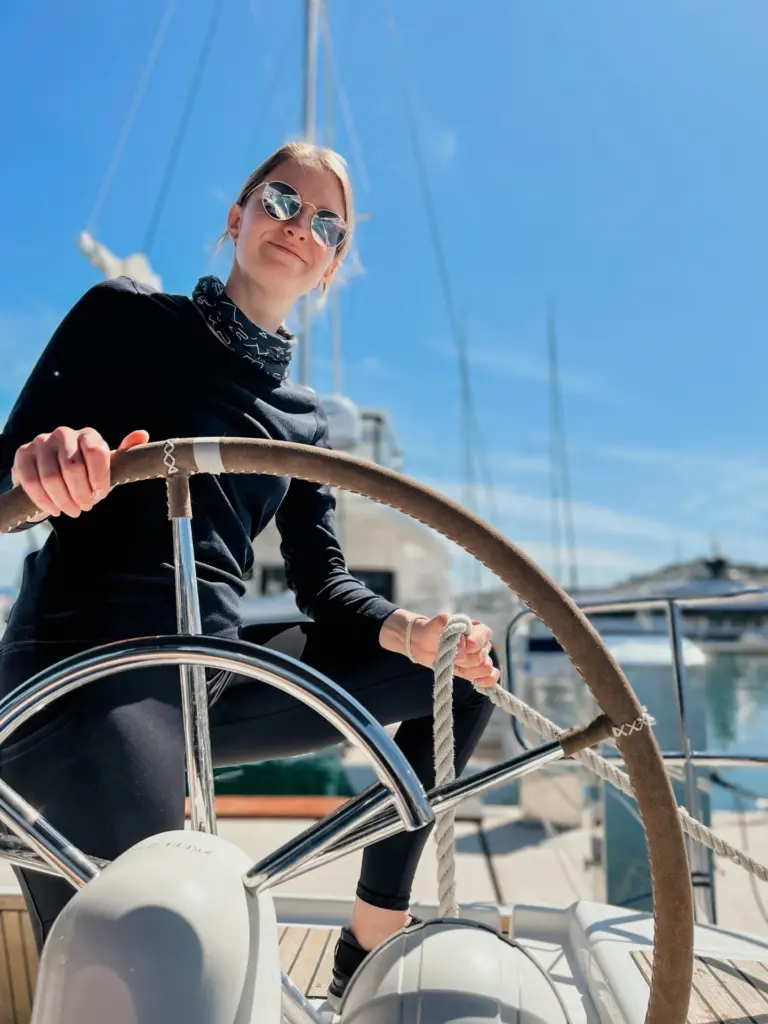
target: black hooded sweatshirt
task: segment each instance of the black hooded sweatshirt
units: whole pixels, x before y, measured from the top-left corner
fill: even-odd
[[[58,426],[95,428],[114,450],[132,430],[147,429],[153,442],[170,438],[228,436],[278,439],[329,448],[327,417],[314,391],[289,380],[277,380],[220,342],[188,297],[151,291],[124,277],[91,287],[65,317],[38,361],[15,404],[0,437],[0,492],[11,487],[10,472],[17,447]],[[26,558],[20,592],[3,641],[51,641],[95,642],[176,631],[172,541],[163,480],[154,480],[117,487],[103,502],[74,519],[63,514],[49,520],[53,530],[42,549]],[[335,500],[327,486],[287,478],[253,475],[194,476],[190,481],[193,513],[192,528],[205,634],[236,636],[241,622],[238,606],[253,566],[252,540],[275,518],[288,580],[301,610],[315,621],[338,629],[377,632],[397,606],[372,592],[348,572],[334,529]]]

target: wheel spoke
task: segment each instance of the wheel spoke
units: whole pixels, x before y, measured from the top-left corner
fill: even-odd
[[[399,824],[400,820],[393,803],[392,794],[380,784],[374,784],[313,825],[253,866],[244,877],[245,886],[258,892],[276,885],[285,879],[314,867],[320,854],[341,842],[348,836],[363,826],[373,818],[378,818],[389,810]]]
[[[29,845],[27,841],[13,834],[0,835],[0,860],[23,869],[60,877],[61,871],[42,859]],[[102,870],[109,865],[110,861],[90,856],[89,860]]]
[[[516,779],[563,758],[564,754],[561,744],[555,741],[483,770],[465,779],[460,779],[429,791],[428,795],[435,817],[454,808],[467,798],[479,795],[498,785]],[[404,831],[393,809],[389,808],[379,813],[369,821],[362,823],[342,839],[301,866],[282,876],[281,881],[285,881],[340,858],[350,853]]]
[[[99,869],[95,863],[61,834],[55,828],[12,788],[0,779],[0,820],[18,836],[26,841],[35,853],[76,888],[80,888],[99,874]]]
[[[237,673],[285,691],[323,716],[347,739],[369,756],[381,781],[317,826],[317,832],[296,843],[270,866],[270,878],[278,871],[302,864],[389,805],[406,830],[418,829],[433,820],[432,810],[422,787],[396,743],[361,705],[330,679],[282,654],[241,641],[192,636],[161,636],[110,644],[67,659],[43,671],[0,701],[0,744],[7,742],[16,730],[54,700],[82,686],[127,670],[160,665],[188,665]],[[14,790],[0,780],[0,820],[32,848],[33,855],[78,888],[100,872],[97,864],[74,846]],[[29,857],[9,850],[26,861]]]

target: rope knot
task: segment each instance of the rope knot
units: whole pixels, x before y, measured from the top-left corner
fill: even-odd
[[[650,728],[656,724],[655,718],[648,713],[648,708],[642,705],[642,714],[632,722],[626,723],[620,726],[613,726],[612,731],[614,738],[626,737],[635,732],[639,732],[646,727]]]

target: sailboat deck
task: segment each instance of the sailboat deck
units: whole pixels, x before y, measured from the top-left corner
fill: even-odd
[[[324,999],[331,979],[335,946],[340,934],[341,928],[292,926],[285,926],[280,928],[280,958],[282,970],[289,975],[294,983],[305,996],[312,999]]]
[[[522,903],[567,907],[576,901],[600,899],[585,864],[589,854],[589,835],[586,829],[547,832],[540,824],[520,820],[519,808],[485,805],[482,818],[457,821],[457,878],[460,901],[500,906],[504,931],[513,905]],[[358,852],[278,887],[282,902],[280,949],[282,967],[306,996],[321,1003],[330,980],[333,953],[339,931],[353,898],[360,856]],[[768,1024],[768,966],[739,960],[698,959],[689,1024]],[[0,1024],[28,1024],[37,970],[37,956],[27,915],[10,866],[0,861]],[[725,927],[764,935],[767,931],[744,873],[728,861],[718,861],[717,880],[719,923]],[[306,828],[307,818],[241,819],[220,818],[220,833],[257,860]],[[434,903],[437,895],[434,840],[431,836],[415,877],[414,898],[418,904]],[[762,862],[768,861],[768,826],[762,813],[749,816],[750,853]],[[317,901],[322,894],[334,896],[342,911],[333,921],[303,916],[307,896]],[[717,832],[738,843],[738,822],[732,814],[715,815]],[[646,974],[650,962],[644,952],[634,955],[638,970]]]
[[[751,961],[746,962],[715,959],[697,956],[694,963],[693,986],[687,1024],[768,1024],[768,966],[762,963]],[[651,981],[652,955],[642,952],[635,952],[632,957],[646,980]]]
[[[20,893],[0,894],[0,1024],[28,1024],[31,1015],[32,999],[37,976],[38,957],[29,920]],[[324,999],[331,977],[334,950],[341,928],[281,925],[279,934],[281,967],[291,978],[304,995],[312,999]]]
[[[0,894],[0,1024],[27,1024],[31,1015],[32,997],[37,975],[38,958],[30,924],[21,894]]]
[[[768,1024],[768,965],[753,961],[716,960],[709,957],[695,957],[694,982],[687,1024]],[[0,1024],[29,1024],[38,960],[31,929],[21,894],[0,894]],[[281,966],[304,995],[315,1002],[324,1000],[331,977],[334,949],[341,930],[337,927],[293,925],[280,925],[279,942]],[[646,981],[650,980],[653,954],[640,951],[631,955]]]

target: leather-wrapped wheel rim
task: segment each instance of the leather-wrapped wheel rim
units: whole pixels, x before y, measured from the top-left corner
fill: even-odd
[[[601,709],[616,726],[632,723],[644,713],[631,687],[588,620],[569,597],[538,566],[501,533],[449,499],[403,475],[348,455],[305,445],[264,440],[204,438],[156,442],[116,454],[112,466],[113,486],[155,478],[181,479],[199,473],[257,473],[297,478],[342,488],[393,507],[431,527],[481,561],[519,595],[552,632],[589,687]],[[693,902],[688,862],[675,797],[652,731],[644,728],[619,737],[617,742],[633,785],[645,832],[651,871],[655,925],[655,951],[646,1024],[686,1024],[693,970]],[[24,492],[17,488],[0,498],[0,534],[29,521],[38,511]]]

